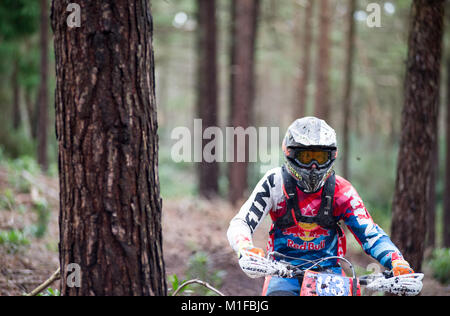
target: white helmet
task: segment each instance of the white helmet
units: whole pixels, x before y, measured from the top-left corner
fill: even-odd
[[[337,144],[335,131],[323,120],[313,117],[306,117],[298,119],[290,125],[284,138],[282,148],[285,155],[285,166],[290,175],[296,180],[297,184],[304,192],[309,193],[316,192],[321,189],[329,175],[331,174],[334,163],[337,156]]]

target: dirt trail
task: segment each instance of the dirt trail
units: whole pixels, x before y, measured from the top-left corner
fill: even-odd
[[[41,176],[31,179],[36,185],[32,185],[30,194],[14,192],[15,204],[13,210],[0,209],[0,231],[7,231],[12,229],[19,230],[25,230],[37,222],[37,215],[33,210],[32,205],[34,200],[44,197],[49,203],[51,212],[46,235],[41,239],[27,237],[30,242],[30,246],[21,246],[16,249],[17,252],[0,245],[0,296],[21,295],[29,292],[47,279],[59,266],[58,253],[58,213],[57,209],[58,202],[55,198],[55,192],[58,193],[58,185],[56,180]],[[4,190],[9,189],[8,182],[8,175],[5,169],[0,168],[0,194],[3,194]],[[46,188],[47,194],[40,192],[39,187],[43,189]]]
[[[207,253],[211,271],[224,271],[223,283],[220,289],[225,295],[250,296],[260,295],[263,283],[262,279],[249,279],[239,268],[236,256],[229,246],[226,237],[226,231],[230,220],[238,211],[222,200],[208,201],[187,198],[176,200],[163,200],[163,232],[164,254],[167,275],[176,274],[180,279],[185,277],[185,273],[190,259],[198,252]],[[43,188],[47,187],[52,194],[47,195],[37,189],[32,189],[33,193],[43,196],[47,199],[51,207],[51,215],[47,235],[42,239],[32,238],[29,246],[21,247],[18,253],[8,253],[4,247],[0,245],[0,296],[15,295],[20,295],[33,289],[48,278],[58,268],[58,202],[54,195],[57,190],[57,180],[39,176],[36,181]],[[17,194],[16,199],[16,204],[24,204],[26,211],[0,210],[0,230],[17,229],[26,228],[36,221],[36,215],[31,210],[32,194]],[[450,295],[450,289],[427,277],[424,284],[423,295]],[[266,220],[255,234],[254,241],[257,246],[264,248],[267,240],[267,234],[270,223]],[[374,261],[360,251],[350,251],[349,257],[357,264],[364,267]],[[4,169],[0,169],[0,193],[7,187],[7,175]],[[52,286],[57,289],[58,284]]]

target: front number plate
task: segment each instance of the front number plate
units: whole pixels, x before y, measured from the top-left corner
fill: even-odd
[[[301,296],[352,296],[352,280],[347,277],[334,274],[319,273],[311,271],[307,271],[305,274],[302,285]]]

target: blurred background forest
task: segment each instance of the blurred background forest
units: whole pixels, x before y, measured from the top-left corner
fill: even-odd
[[[257,17],[254,54],[254,96],[251,109],[249,126],[280,127],[280,142],[288,125],[299,116],[300,99],[304,100],[304,115],[316,115],[318,100],[322,96],[329,105],[328,123],[336,130],[341,151],[336,166],[337,174],[346,174],[362,198],[375,221],[389,232],[401,130],[401,114],[404,101],[405,62],[407,54],[411,0],[383,1],[358,0],[353,16],[354,30],[353,80],[350,105],[348,170],[344,171],[342,145],[345,126],[344,102],[346,95],[345,77],[348,55],[349,1],[328,0],[328,44],[320,41],[324,36],[321,24],[324,12],[318,1],[297,0],[287,1],[261,0]],[[28,291],[44,277],[51,274],[57,264],[58,162],[54,112],[55,68],[52,35],[49,22],[49,0],[1,0],[0,5],[0,261],[0,283],[4,289],[0,294]],[[221,235],[229,220],[239,207],[226,202],[230,199],[228,169],[229,163],[219,163],[217,196],[211,201],[202,199],[197,162],[173,162],[171,151],[175,141],[171,136],[173,129],[182,125],[192,129],[194,119],[198,118],[199,86],[198,82],[199,40],[198,2],[194,0],[153,0],[152,6],[159,133],[159,173],[164,216],[183,217],[182,212],[197,209],[223,208],[227,210],[218,229]],[[447,79],[446,60],[450,60],[450,23],[446,23],[441,78],[442,83],[438,135],[438,158],[435,162],[435,194],[429,210],[436,220],[429,225],[436,234],[429,241],[428,261],[436,278],[444,285],[450,281],[450,256],[442,237],[445,188],[446,130]],[[230,65],[232,13],[229,0],[216,0],[217,90],[217,127],[232,126],[230,103],[230,78],[232,71]],[[233,197],[231,201],[244,199],[263,174],[260,162],[248,164],[248,175],[242,195]],[[204,265],[215,258],[209,254],[199,253],[203,246],[187,244],[189,261]],[[374,1],[381,7],[381,27],[368,27],[367,18],[371,15],[366,6]],[[165,260],[170,274],[189,277],[193,269],[186,271]],[[323,46],[327,49],[329,57],[324,70],[320,63]],[[182,236],[169,237],[170,224],[168,224],[166,242],[172,245]],[[223,285],[224,273],[215,270],[211,275]],[[39,264],[27,256],[45,253]],[[41,279],[28,275],[35,270],[41,271]],[[168,249],[166,258],[173,259],[174,251]],[[322,79],[324,75],[329,87],[325,92]],[[309,60],[305,63],[305,48],[309,48]],[[222,242],[209,248],[227,246]],[[10,281],[18,274],[20,281]],[[277,150],[281,164],[282,152]],[[14,272],[15,265],[23,267]]]

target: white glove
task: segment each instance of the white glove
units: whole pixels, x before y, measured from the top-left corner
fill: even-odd
[[[397,276],[392,277],[387,279],[383,278],[379,278],[367,285],[367,288],[374,291],[380,291],[387,292],[398,295],[415,296],[419,294],[422,289],[423,285],[422,280],[424,275],[420,273],[416,273],[412,274],[408,274]]]
[[[243,251],[240,259],[239,260],[239,264],[244,273],[251,278],[256,278],[268,276],[273,275],[284,277],[289,277],[289,272],[286,265],[282,264],[282,263],[265,258],[248,251]]]

